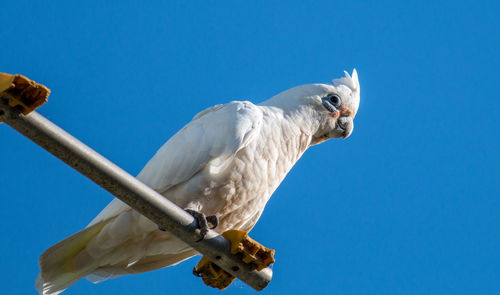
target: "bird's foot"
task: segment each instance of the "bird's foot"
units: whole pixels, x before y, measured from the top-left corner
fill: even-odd
[[[210,229],[214,229],[217,227],[218,223],[218,218],[214,215],[208,216],[204,216],[206,215],[202,213],[194,210],[188,209],[184,210],[191,215],[196,219],[198,223],[198,227],[200,230],[200,234],[201,238],[196,242],[198,242],[204,239],[204,238]],[[209,224],[211,224],[211,227],[209,227]]]
[[[203,256],[199,262],[193,270],[193,274],[198,277],[201,277],[204,283],[208,286],[222,290],[226,288],[234,281],[235,277],[224,270],[215,264],[210,261],[207,257]]]
[[[239,256],[244,263],[251,265],[251,267],[259,271],[267,267],[274,262],[274,250],[265,247],[249,237],[247,232],[239,230],[228,230],[221,235],[231,242],[231,253],[237,256]],[[209,260],[204,256],[193,270],[193,273],[197,276],[201,277],[206,285],[223,290],[233,282],[235,277],[225,271]]]

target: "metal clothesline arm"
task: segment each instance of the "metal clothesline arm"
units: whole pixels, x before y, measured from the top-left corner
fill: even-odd
[[[199,241],[200,236],[196,221],[191,215],[99,154],[71,135],[63,130],[35,111],[25,115],[17,108],[10,106],[7,99],[0,98],[0,122],[4,122],[93,181],[100,186],[154,222],[160,227],[170,232],[229,273],[235,276],[256,290],[261,290],[265,288],[272,278],[272,270],[268,268],[257,271],[230,252],[230,242],[211,229],[203,240]]]

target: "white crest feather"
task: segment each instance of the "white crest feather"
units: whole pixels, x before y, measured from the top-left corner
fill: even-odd
[[[346,87],[351,91],[352,99],[353,99],[352,104],[355,113],[356,113],[359,106],[360,96],[360,87],[358,79],[358,77],[356,69],[353,69],[352,76],[346,71],[344,71],[345,75],[346,76],[338,79],[334,79],[333,82],[334,86],[338,86],[342,85]]]

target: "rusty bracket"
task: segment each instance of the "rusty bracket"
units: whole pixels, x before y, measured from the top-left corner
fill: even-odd
[[[37,83],[22,75],[17,74],[13,75],[4,73],[0,73],[0,98],[8,100],[9,105],[26,115],[28,114],[46,102],[51,91],[45,86]]]

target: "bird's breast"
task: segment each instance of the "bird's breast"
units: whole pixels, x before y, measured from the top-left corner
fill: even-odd
[[[311,137],[299,133],[294,136],[284,136],[281,129],[268,128],[267,130],[262,131],[260,135],[247,146],[238,151],[222,175],[207,177],[211,180],[202,188],[203,204],[199,204],[208,215],[216,214],[219,218],[220,224],[218,230],[222,232],[229,229],[238,229],[249,230],[254,226],[261,214],[267,202],[284,178],[309,145]]]

